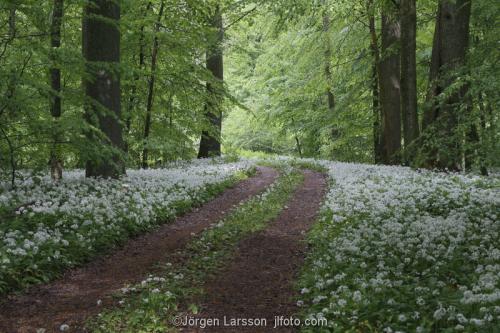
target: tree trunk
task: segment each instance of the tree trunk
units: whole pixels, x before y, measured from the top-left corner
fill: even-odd
[[[382,121],[379,103],[379,86],[376,66],[375,63],[372,67],[372,102],[373,124],[373,132],[374,154],[374,160],[376,164],[383,163],[383,159],[384,145],[382,133],[381,128]]]
[[[367,10],[369,19],[370,41],[370,47],[373,59],[372,72],[372,99],[373,121],[373,133],[374,155],[374,160],[377,164],[383,162],[384,143],[383,139],[382,130],[383,114],[381,113],[379,87],[380,55],[378,45],[378,39],[375,24],[375,18],[373,12],[373,2],[370,0],[367,3]]]
[[[325,78],[327,87],[326,88],[326,92],[329,112],[333,112],[335,107],[335,99],[332,90],[332,85],[331,87],[332,82],[331,61],[331,44],[329,32],[330,32],[330,20],[329,15],[325,12],[323,15],[323,30],[325,42],[325,68],[324,70],[325,74]]]
[[[484,104],[484,100],[481,91],[478,95],[478,101],[480,116],[480,125],[479,127],[481,135],[480,136],[480,143],[481,147],[480,148],[479,159],[480,171],[483,176],[488,176],[489,174],[487,167],[487,164],[485,160],[485,154],[484,150],[489,146],[486,139],[488,137],[487,128],[487,112]]]
[[[302,149],[300,141],[297,134],[295,134],[295,138],[296,142],[297,150],[300,158],[302,158],[303,154],[302,153]]]
[[[57,64],[57,58],[54,53],[61,45],[61,31],[63,12],[63,0],[53,0],[53,6],[50,41],[52,50],[50,56],[52,64],[52,68],[50,70],[51,88],[50,101],[50,109],[54,126],[52,134],[53,141],[50,153],[50,159],[49,159],[51,178],[55,181],[59,181],[62,177],[62,158],[58,142],[61,136],[60,129],[58,125],[58,118],[60,118],[62,112],[61,99],[61,71]]]
[[[416,24],[417,20],[416,11],[416,0],[401,0],[400,5],[401,29],[401,108],[403,124],[404,148],[404,157],[405,163],[409,163],[412,159],[413,154],[409,152],[410,146],[419,136],[419,129],[417,107],[417,83],[416,60]]]
[[[9,39],[13,40],[15,37],[17,32],[16,27],[16,16],[17,6],[15,5],[11,5],[11,7],[9,11],[9,18],[8,23],[9,27],[9,31],[8,36],[9,34]]]
[[[16,179],[17,164],[16,155],[16,150],[11,138],[0,123],[0,130],[7,144],[9,151],[10,175],[11,189],[15,189],[16,185],[15,181]],[[14,103],[10,101],[14,97],[16,89],[16,77],[14,73],[14,69],[10,69],[10,77],[7,84],[5,95],[7,101],[0,111],[0,115],[6,110],[10,113],[15,111]],[[2,54],[2,57],[5,53],[9,44],[16,38],[17,31],[16,26],[17,6],[12,4],[9,10],[8,25],[8,35],[3,47],[4,47]]]
[[[87,75],[84,79],[85,92],[87,97],[86,116],[91,125],[98,126],[104,136],[99,138],[92,137],[99,145],[97,150],[99,155],[87,161],[86,170],[86,177],[93,177],[116,178],[125,173],[125,166],[123,158],[123,151],[124,145],[120,121],[121,111],[121,104],[120,97],[121,93],[119,67],[120,59],[120,33],[118,25],[120,18],[120,8],[115,0],[93,0],[86,4],[84,10],[82,31],[83,35],[83,54],[86,61],[86,67]]]
[[[142,24],[140,29],[139,46],[139,65],[138,72],[134,75],[134,79],[128,103],[126,114],[126,133],[129,134],[131,128],[132,116],[133,113],[136,108],[136,102],[138,98],[137,93],[138,86],[140,78],[140,72],[144,69],[145,63],[145,42],[144,44],[145,36],[145,26],[146,25]],[[148,2],[142,16],[143,16],[143,19],[146,19],[148,13],[152,6],[152,2]],[[128,144],[124,144],[127,146],[125,148],[128,153]]]
[[[461,163],[460,158],[461,154],[459,133],[457,132],[460,103],[465,97],[468,89],[466,85],[450,94],[444,101],[437,102],[435,98],[448,88],[456,81],[457,77],[450,72],[465,65],[465,60],[469,38],[469,24],[471,12],[471,0],[440,0],[438,6],[430,72],[430,88],[428,94],[428,99],[433,106],[425,110],[423,125],[426,130],[431,124],[434,131],[433,136],[440,138],[440,145],[427,152],[430,157],[426,165],[440,169],[459,170]]]
[[[223,58],[222,44],[224,36],[222,14],[219,6],[216,7],[215,13],[211,21],[211,26],[217,30],[217,37],[216,44],[211,49],[207,51],[207,62],[206,67],[213,75],[216,81],[212,83],[207,83],[208,96],[208,100],[205,106],[206,115],[207,119],[211,125],[213,129],[202,131],[198,156],[198,158],[204,158],[212,156],[221,156],[221,142],[222,108]]]
[[[149,80],[148,85],[148,92],[145,123],[143,142],[144,145],[142,157],[142,168],[148,168],[148,159],[149,151],[147,146],[150,133],[151,125],[151,118],[154,99],[154,87],[156,79],[157,58],[159,49],[159,43],[157,35],[160,29],[165,3],[163,0],[161,3],[157,21],[155,27],[154,33],[155,33],[151,57],[151,71]]]
[[[398,45],[400,37],[400,25],[396,15],[393,10],[391,13],[382,13],[382,48],[383,56],[380,63],[379,77],[380,81],[380,104],[383,114],[383,125],[384,147],[383,162],[387,164],[399,164],[400,160],[401,140],[401,120],[400,85],[400,59]]]
[[[327,104],[329,113],[333,115],[335,110],[335,97],[333,93],[332,80],[331,60],[332,50],[330,34],[330,18],[325,7],[323,15],[323,28],[325,47],[324,56],[325,54],[325,67],[324,69],[326,85],[326,90]],[[336,126],[332,124],[332,140],[336,140],[340,135],[340,131]]]

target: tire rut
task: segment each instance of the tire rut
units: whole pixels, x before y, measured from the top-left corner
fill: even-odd
[[[323,174],[306,170],[304,184],[296,190],[292,198],[278,217],[268,228],[245,239],[240,243],[233,259],[213,280],[208,282],[205,287],[206,296],[202,302],[202,310],[196,319],[216,319],[219,323],[203,329],[194,327],[186,327],[180,330],[184,332],[295,332],[292,327],[282,327],[274,328],[274,320],[275,316],[291,317],[298,309],[293,299],[296,294],[294,290],[294,281],[299,270],[303,263],[306,247],[304,240],[305,233],[314,222],[326,192],[326,181]],[[236,326],[227,328],[224,323],[224,317],[229,324],[231,318],[240,319],[265,319],[266,325],[261,324],[253,327]]]
[[[155,265],[165,259],[168,254],[182,247],[191,239],[193,234],[198,234],[212,224],[220,220],[236,205],[263,191],[277,179],[278,171],[267,167],[258,167],[258,174],[241,182],[226,190],[214,199],[191,212],[177,218],[171,223],[162,225],[156,230],[128,241],[124,246],[108,255],[96,259],[82,267],[69,270],[60,279],[45,285],[32,287],[23,295],[10,295],[0,306],[0,333],[18,333],[36,332],[37,328],[45,328],[47,332],[59,332],[60,324],[68,324],[70,328],[69,332],[83,332],[82,323],[88,318],[113,303],[111,295],[125,285],[137,283],[147,274],[155,270]],[[96,302],[102,299],[102,304],[99,308]]]

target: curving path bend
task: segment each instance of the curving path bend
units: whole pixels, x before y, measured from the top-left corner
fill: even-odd
[[[36,332],[38,328],[45,328],[47,332],[59,332],[60,324],[68,324],[71,332],[83,332],[82,324],[85,319],[99,312],[104,306],[112,304],[112,294],[125,285],[137,283],[146,275],[155,270],[155,265],[165,259],[166,255],[184,246],[191,238],[222,218],[236,205],[263,191],[278,178],[278,171],[267,167],[258,167],[258,174],[241,182],[199,208],[176,219],[172,223],[166,224],[147,234],[130,240],[121,248],[106,256],[99,258],[80,268],[70,270],[60,279],[48,284],[31,288],[23,296],[12,295],[0,303],[0,333],[27,333]],[[102,306],[97,306],[97,300],[102,300]]]

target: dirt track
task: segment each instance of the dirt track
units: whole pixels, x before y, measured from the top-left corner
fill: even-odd
[[[191,327],[181,329],[184,332],[294,332],[294,328],[288,327],[274,328],[275,316],[290,317],[298,310],[294,301],[295,289],[293,284],[299,269],[303,262],[306,245],[303,241],[305,232],[312,224],[323,200],[326,188],[326,180],[322,174],[310,171],[305,171],[305,182],[296,192],[285,208],[275,221],[266,229],[247,238],[240,243],[236,254],[226,268],[205,285],[206,297],[203,303],[202,312],[195,318],[204,319],[218,319],[220,324],[202,329]],[[250,327],[224,327],[224,316],[228,324],[231,318],[248,319],[265,318],[266,326],[261,325]]]
[[[47,332],[59,332],[60,324],[68,324],[70,328],[69,332],[82,332],[81,324],[84,320],[112,302],[111,294],[128,283],[136,283],[155,269],[155,264],[165,259],[165,255],[185,245],[193,234],[198,234],[211,224],[223,218],[233,206],[264,190],[277,178],[278,174],[273,168],[259,167],[257,175],[244,181],[225,191],[218,197],[192,212],[178,218],[172,223],[166,224],[147,234],[131,240],[122,248],[108,255],[97,259],[81,268],[68,271],[62,278],[46,285],[34,287],[23,296],[10,296],[0,304],[0,333],[35,332],[37,328],[45,328]],[[100,306],[96,306],[99,299],[104,303]]]

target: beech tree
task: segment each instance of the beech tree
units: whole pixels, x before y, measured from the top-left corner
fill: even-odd
[[[129,134],[132,124],[132,115],[137,109],[139,97],[138,94],[139,85],[141,77],[140,72],[144,70],[145,62],[145,47],[146,49],[145,40],[145,22],[142,22],[139,29],[138,54],[138,64],[137,69],[134,73],[128,100],[125,117],[126,117],[126,134]],[[140,14],[143,20],[144,20],[148,13],[151,9],[152,3],[150,0]],[[128,144],[126,144],[126,149],[128,152]]]
[[[397,11],[392,4],[390,10],[384,11],[381,17],[382,53],[382,57],[379,64],[380,104],[383,114],[382,132],[384,137],[384,142],[383,159],[385,164],[398,164],[400,160],[401,140],[401,111],[400,88],[400,55],[399,51],[400,31],[400,24]]]
[[[162,18],[165,6],[165,1],[161,1],[157,22],[155,24],[154,33],[153,44],[151,52],[151,70],[150,76],[148,82],[148,90],[145,122],[144,129],[144,145],[142,159],[142,168],[148,168],[148,140],[150,135],[152,118],[151,120],[154,98],[154,93],[156,78],[157,62],[158,58],[159,46],[158,33],[160,29],[161,23]]]
[[[324,47],[325,51],[324,52],[325,61],[324,67],[326,86],[326,94],[327,104],[329,112],[333,114],[335,111],[335,98],[332,85],[333,79],[331,64],[332,56],[332,47],[330,31],[330,16],[327,8],[324,8],[323,17],[322,15],[323,25],[324,41],[325,45]],[[332,124],[332,140],[337,140],[340,134],[336,126]]]
[[[465,64],[467,50],[469,43],[469,24],[471,12],[471,0],[439,0],[437,12],[430,70],[428,99],[431,106],[425,110],[423,126],[426,131],[433,131],[432,135],[439,137],[441,141],[439,145],[426,146],[427,161],[425,165],[443,169],[460,170],[462,157],[460,132],[457,132],[460,110],[467,107],[467,96],[468,84],[456,85],[459,75]]]
[[[327,98],[328,108],[330,112],[334,112],[335,106],[335,98],[332,89],[332,72],[331,67],[332,49],[330,33],[330,16],[326,9],[324,9],[323,18],[323,28],[325,48],[324,55],[325,53],[325,63],[324,67],[326,84],[326,94]]]
[[[401,109],[403,125],[403,133],[405,149],[404,158],[407,164],[412,158],[409,151],[410,145],[419,137],[419,128],[417,108],[417,79],[416,56],[416,39],[417,27],[416,0],[400,0],[400,6],[401,28]]]
[[[61,29],[63,14],[63,9],[64,5],[63,0],[54,0],[53,3],[51,28],[50,29],[50,39],[51,53],[52,67],[50,70],[51,91],[50,98],[50,108],[51,114],[54,120],[53,135],[53,143],[51,148],[49,164],[50,164],[51,174],[52,179],[56,181],[62,178],[62,162],[61,151],[59,148],[59,141],[61,136],[58,124],[58,118],[60,118],[62,110],[61,99],[61,71],[57,63],[57,57],[56,53],[61,45]]]
[[[374,163],[383,163],[384,159],[384,136],[382,132],[383,117],[383,113],[380,107],[380,93],[379,88],[380,66],[380,52],[378,44],[378,37],[376,29],[376,21],[374,11],[374,5],[372,0],[368,0],[367,5],[368,25],[370,36],[370,49],[372,58],[371,63],[372,70],[371,77],[372,109],[373,125],[373,139]]]
[[[87,97],[86,106],[86,116],[91,128],[95,126],[101,133],[93,130],[90,135],[97,145],[98,154],[86,162],[86,177],[93,177],[101,176],[107,178],[111,177],[115,178],[125,173],[125,167],[122,154],[124,146],[121,123],[121,95],[119,66],[120,62],[120,32],[119,28],[120,8],[117,2],[113,0],[94,0],[88,2],[84,8],[82,32],[83,53],[86,63],[86,75],[84,79],[85,92]]]
[[[102,0],[70,1],[59,0],[39,1],[9,0],[0,4],[0,178],[8,180],[13,187],[26,170],[47,171],[56,182],[66,170],[86,168],[88,176],[119,177],[128,168],[161,166],[172,161],[237,153],[251,151],[353,162],[399,164],[411,166],[487,173],[500,165],[500,141],[498,41],[498,21],[500,9],[495,0],[474,1],[460,0],[418,1],[414,0],[308,1],[211,0],[207,1],[164,0],[130,1]]]
[[[213,44],[209,46],[206,55],[206,67],[212,74],[215,80],[207,83],[207,92],[208,90],[207,102],[205,106],[206,119],[210,125],[210,128],[202,131],[199,149],[198,158],[204,158],[212,156],[221,156],[221,138],[222,116],[222,98],[224,73],[223,62],[223,53],[222,44],[224,36],[224,31],[221,7],[217,5],[210,20],[210,26],[215,32],[216,36]]]

